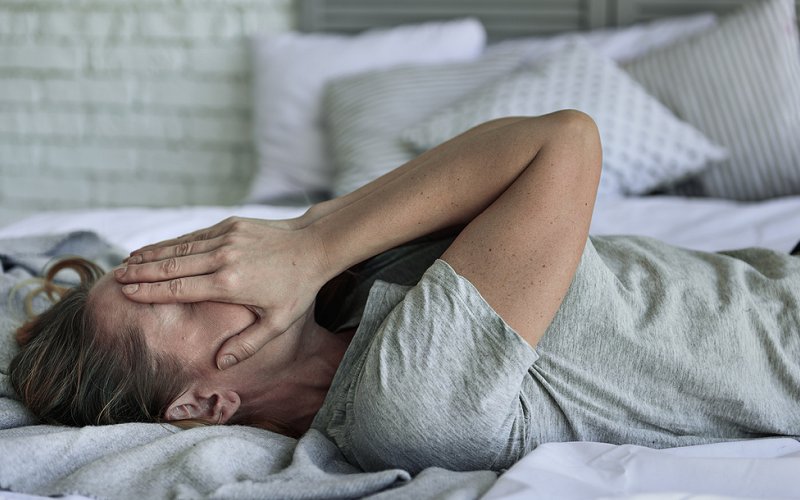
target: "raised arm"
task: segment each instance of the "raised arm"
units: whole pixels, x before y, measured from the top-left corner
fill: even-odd
[[[415,169],[439,154],[441,148],[445,146],[438,148],[433,148],[414,159],[348,194],[329,200],[315,204],[301,217],[292,221],[295,227],[303,227],[326,215],[336,211],[365,197],[369,194],[386,186],[396,179]],[[450,142],[462,142],[474,140],[478,136],[497,127],[505,127],[519,121],[529,119],[525,117],[506,117],[481,124],[459,135]]]
[[[427,154],[417,163],[350,203],[314,221],[309,228],[317,232],[325,247],[329,276],[334,276],[351,265],[416,237],[454,225],[467,225],[441,258],[473,283],[490,305],[531,344],[535,345],[551,321],[572,279],[587,238],[600,170],[601,156],[599,139],[595,125],[587,115],[573,111],[564,111],[540,117],[520,119],[512,118],[494,121]]]
[[[600,168],[600,145],[595,125],[587,115],[574,111],[563,111],[535,118],[510,117],[485,123],[431,150],[389,174],[348,195],[313,207],[301,219],[279,222],[232,219],[205,230],[134,253],[143,263],[130,265],[119,281],[140,284],[128,297],[143,302],[214,300],[254,305],[269,327],[253,339],[245,332],[222,346],[219,356],[230,350],[241,360],[299,318],[323,284],[352,265],[402,243],[451,226],[466,226],[443,257],[458,272],[471,280],[500,315],[534,345],[550,321],[574,273],[587,236]],[[531,315],[530,304],[536,304],[535,314]]]

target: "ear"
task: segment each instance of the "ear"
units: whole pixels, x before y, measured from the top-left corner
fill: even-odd
[[[191,419],[201,420],[211,424],[226,424],[239,409],[241,402],[239,395],[234,391],[227,389],[209,389],[191,388],[184,393],[171,403],[165,414],[166,420],[173,421]]]

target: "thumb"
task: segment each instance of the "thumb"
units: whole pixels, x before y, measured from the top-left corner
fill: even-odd
[[[284,333],[284,331],[271,325],[260,319],[238,334],[230,338],[224,342],[218,351],[216,358],[216,362],[218,369],[223,370],[227,369],[251,357],[259,350],[270,341]]]

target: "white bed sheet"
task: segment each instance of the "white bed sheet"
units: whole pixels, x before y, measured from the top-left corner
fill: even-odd
[[[797,475],[800,468],[800,443],[791,438],[770,438],[656,450],[639,446],[584,442],[551,443],[540,446],[503,474],[487,493],[482,500],[525,500],[544,499],[577,500],[601,498],[674,500],[724,498],[728,499],[763,498],[778,499],[798,498]]]
[[[52,233],[59,233],[80,230],[91,230],[123,249],[130,251],[149,243],[175,237],[216,223],[231,216],[280,219],[298,216],[304,212],[305,208],[262,205],[246,205],[230,207],[186,207],[153,209],[149,208],[128,208],[49,212],[43,212],[6,226],[0,229],[0,238]]]
[[[669,243],[694,249],[711,251],[753,246],[765,247],[788,252],[800,238],[800,196],[789,197],[749,204],[715,199],[691,199],[665,196],[610,199],[600,199],[597,203],[591,229],[593,234],[636,234],[659,238]],[[156,209],[134,208],[53,212],[46,212],[29,217],[0,229],[0,238],[85,229],[95,231],[123,249],[132,250],[145,244],[183,234],[215,223],[229,216],[269,218],[285,218],[302,214],[304,208],[262,205],[248,205],[233,207],[189,207]]]
[[[791,250],[800,238],[800,196],[785,197],[759,202],[746,203],[715,199],[656,196],[648,197],[598,200],[591,229],[593,234],[636,234],[654,237],[675,245],[699,250],[716,251],[747,247],[762,247],[787,252]]]
[[[660,498],[797,498],[795,472],[800,469],[800,444],[791,439],[771,439],[663,450],[595,443],[554,443],[541,446],[503,475],[489,492],[487,498]],[[721,200],[654,197],[598,200],[592,225],[592,234],[637,234],[659,238],[672,244],[708,251],[757,246],[788,252],[800,239],[800,196],[746,204]],[[265,218],[285,218],[302,214],[304,208],[255,205],[235,207],[206,207],[151,209],[134,208],[47,213],[38,214],[0,229],[0,238],[85,229],[95,231],[113,243],[128,251],[148,243],[186,233],[212,224],[232,215]]]

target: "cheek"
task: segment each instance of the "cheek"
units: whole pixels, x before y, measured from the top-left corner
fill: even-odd
[[[200,367],[208,356],[208,352],[209,341],[205,329],[191,322],[185,322],[180,327],[174,328],[170,331],[161,331],[162,337],[158,345],[161,351],[176,357],[184,364],[191,367],[196,368]]]
[[[199,349],[205,347],[205,350],[211,350],[212,359],[216,354],[217,349],[228,339],[246,329],[255,322],[256,316],[245,307],[237,305],[216,303],[206,303],[199,305],[202,309],[192,323],[198,328],[193,336],[193,342]]]
[[[168,355],[176,357],[183,365],[197,367],[197,361],[202,359],[205,354],[203,347],[209,343],[204,337],[208,329],[195,317],[185,312],[183,306],[166,305],[168,306],[156,306],[154,314],[145,315],[140,324],[145,332],[148,345],[156,351]]]
[[[257,318],[250,310],[243,306],[231,304],[215,303],[206,303],[207,310],[205,312],[206,323],[221,334],[232,335],[236,334],[254,323]]]

